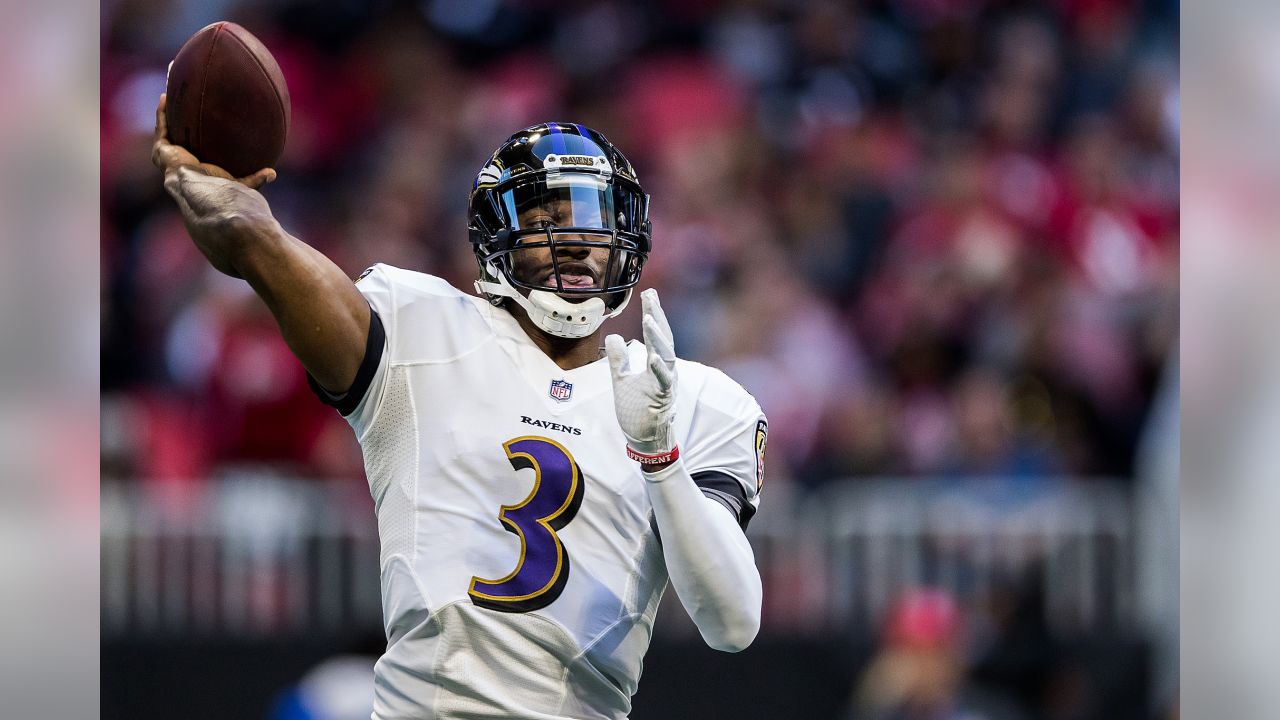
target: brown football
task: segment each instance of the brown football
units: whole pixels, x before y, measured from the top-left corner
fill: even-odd
[[[234,22],[221,21],[209,25],[194,34],[182,47],[170,66],[167,81],[166,117],[169,141],[187,148],[202,162],[218,165],[238,178],[264,168],[273,167],[283,152],[290,124],[290,97],[285,80],[273,56],[255,36]]]

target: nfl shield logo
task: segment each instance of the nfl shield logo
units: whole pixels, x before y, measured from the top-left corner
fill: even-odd
[[[573,388],[572,384],[563,380],[552,380],[549,389],[549,395],[554,399],[561,402],[568,401],[571,396]]]

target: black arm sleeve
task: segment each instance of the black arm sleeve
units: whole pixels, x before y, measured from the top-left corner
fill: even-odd
[[[741,528],[745,531],[755,512],[755,508],[748,500],[740,483],[727,474],[714,471],[703,471],[692,474],[692,478],[697,486],[702,490],[703,494],[724,505],[736,518]]]
[[[360,403],[367,391],[375,375],[384,351],[385,335],[383,324],[377,312],[371,306],[370,311],[370,322],[365,352],[352,385],[345,393],[339,394],[332,393],[320,386],[311,375],[307,372],[308,385],[321,401],[335,408],[344,416],[350,415]]]

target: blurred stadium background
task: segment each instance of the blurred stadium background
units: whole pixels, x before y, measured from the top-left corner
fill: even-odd
[[[433,272],[467,289],[475,268],[465,233],[465,195],[480,164],[508,133],[542,119],[571,119],[600,129],[630,156],[654,202],[655,247],[643,281],[663,293],[682,356],[721,367],[758,397],[773,427],[762,509],[749,531],[766,584],[764,629],[753,648],[734,657],[707,650],[669,592],[633,718],[1108,719],[1171,717],[1177,692],[1178,4],[1172,0],[711,0],[272,2],[106,0],[102,5],[102,507],[102,698],[103,718],[367,719],[370,673],[382,639],[375,527],[357,446],[342,418],[313,398],[265,308],[242,283],[212,272],[189,241],[148,157],[153,116],[167,63],[190,33],[219,18],[240,22],[273,49],[291,87],[294,125],[278,180],[265,191],[282,223],[355,275],[374,261]],[[638,312],[619,321],[634,336]]]

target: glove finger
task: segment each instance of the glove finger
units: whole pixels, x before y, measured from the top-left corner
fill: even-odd
[[[610,334],[605,339],[605,348],[613,378],[620,378],[629,373],[629,360],[625,342],[618,334]]]
[[[646,315],[642,320],[644,338],[647,348],[668,363],[673,363],[675,359],[674,345],[669,328],[664,328],[665,320],[661,324],[653,315]]]
[[[674,384],[675,373],[674,367],[651,350],[648,354],[648,366],[658,383],[660,390],[665,393],[670,391]]]
[[[657,323],[658,328],[662,330],[667,337],[672,337],[670,326],[663,309],[656,289],[648,288],[642,294],[642,307],[645,316],[653,317]]]

